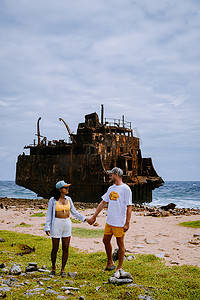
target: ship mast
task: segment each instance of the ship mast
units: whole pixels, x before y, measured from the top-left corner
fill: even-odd
[[[40,137],[40,132],[39,123],[41,119],[41,117],[39,117],[37,123],[37,131],[38,141],[38,145],[40,145],[41,144],[40,139],[41,135]]]
[[[66,127],[71,139],[72,139],[72,140],[76,145],[76,142],[70,129],[66,122],[61,118],[59,118],[59,121],[62,121]]]
[[[101,105],[101,125],[103,125],[104,121],[103,123],[104,115],[104,107],[102,103]]]

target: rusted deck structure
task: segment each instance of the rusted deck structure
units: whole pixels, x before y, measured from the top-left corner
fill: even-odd
[[[133,136],[130,122],[125,122],[124,117],[120,120],[116,119],[106,119],[103,115],[103,105],[101,111],[101,121],[96,113],[92,113],[85,116],[85,122],[78,125],[77,134],[72,134],[68,126],[62,118],[58,119],[65,124],[68,133],[70,137],[70,143],[63,140],[57,140],[49,141],[45,138],[41,139],[39,124],[41,118],[38,119],[37,126],[37,131],[38,141],[32,145],[23,147],[30,149],[30,155],[19,155],[16,168],[16,184],[32,190],[40,196],[45,198],[49,198],[49,193],[55,185],[57,181],[62,179],[73,184],[70,188],[70,195],[74,201],[85,202],[100,202],[101,196],[107,189],[110,184],[106,170],[111,169],[115,166],[120,167],[124,172],[123,181],[127,183],[131,188],[133,193],[133,202],[139,203],[152,201],[152,190],[162,185],[164,181],[158,175],[154,169],[151,158],[142,158],[138,137]]]

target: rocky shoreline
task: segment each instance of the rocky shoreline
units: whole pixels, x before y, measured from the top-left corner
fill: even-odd
[[[184,215],[199,215],[200,213],[200,209],[196,208],[176,208],[176,205],[173,203],[167,204],[169,205],[158,207],[154,207],[149,205],[135,204],[132,205],[132,211],[137,213],[139,215],[157,217],[165,217],[173,215],[175,216]],[[9,209],[9,207],[13,207],[14,206],[18,208],[25,208],[23,207],[30,208],[47,209],[48,205],[48,199],[42,199],[40,200],[36,199],[34,200],[30,199],[14,198],[0,197],[0,208],[4,208]],[[97,207],[98,203],[92,203],[74,202],[75,207],[78,209],[92,209]]]

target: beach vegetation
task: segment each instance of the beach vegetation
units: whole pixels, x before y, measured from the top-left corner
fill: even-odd
[[[104,233],[104,230],[102,229],[88,229],[77,227],[72,227],[72,236],[75,236],[85,238],[93,238],[102,237]]]
[[[197,221],[192,221],[179,223],[179,225],[187,227],[196,228],[200,228],[200,220],[195,220]]]
[[[46,213],[40,212],[41,213],[36,213],[30,216],[33,217],[42,217],[46,216]]]
[[[22,222],[19,224],[15,225],[15,227],[31,227],[32,225],[31,224],[27,224],[27,223]]]
[[[88,300],[111,299],[137,299],[141,295],[148,295],[154,299],[158,300],[181,299],[190,300],[199,299],[200,291],[200,270],[198,267],[185,265],[172,267],[166,266],[162,260],[153,255],[135,255],[136,259],[124,261],[123,269],[133,275],[133,284],[130,286],[126,285],[116,286],[108,283],[108,279],[113,274],[110,272],[102,272],[106,265],[106,255],[104,252],[88,253],[70,247],[69,252],[69,258],[66,267],[66,272],[77,272],[77,276],[73,279],[69,277],[65,278],[60,277],[62,250],[60,245],[57,258],[57,268],[56,275],[52,278],[46,273],[36,272],[24,274],[26,266],[31,262],[36,262],[40,269],[44,264],[51,271],[51,261],[50,257],[51,251],[51,240],[48,236],[42,237],[7,231],[0,231],[0,235],[5,241],[0,243],[0,264],[4,263],[7,270],[9,270],[13,264],[19,264],[22,271],[22,275],[9,275],[4,273],[4,269],[0,269],[0,275],[2,283],[10,277],[17,279],[18,281],[10,287],[10,291],[4,292],[6,299],[27,299],[29,290],[32,294],[36,288],[44,288],[42,290],[29,297],[31,299],[58,299],[57,296],[64,296],[70,299],[77,299],[81,296]],[[16,255],[19,251],[19,246],[24,244],[36,251],[21,255]],[[79,291],[71,291],[74,295],[66,295],[62,287],[68,287],[79,288]],[[45,292],[50,289],[58,294],[49,294]]]
[[[79,219],[71,218],[72,223],[77,224],[77,223],[81,223],[81,221]]]

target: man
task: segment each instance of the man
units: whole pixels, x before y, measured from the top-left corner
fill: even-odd
[[[88,221],[89,224],[93,224],[95,221],[97,216],[105,206],[108,202],[107,218],[104,232],[103,243],[104,243],[107,256],[107,265],[104,271],[110,271],[116,268],[116,272],[112,275],[118,278],[120,275],[119,271],[122,267],[125,251],[124,240],[124,236],[125,232],[129,229],[132,209],[132,194],[131,190],[128,185],[124,184],[122,180],[123,172],[120,168],[115,167],[111,170],[107,171],[109,174],[110,180],[113,184],[102,197],[103,200],[99,204],[94,214]],[[113,235],[116,237],[116,241],[119,248],[119,260],[117,268],[114,265],[112,257],[112,250],[111,239]]]

